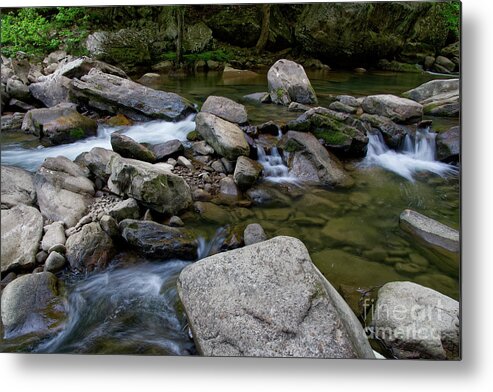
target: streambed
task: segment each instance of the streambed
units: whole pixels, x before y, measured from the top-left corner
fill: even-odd
[[[411,208],[452,227],[459,228],[460,206],[460,188],[457,174],[449,173],[444,177],[428,172],[419,172],[410,179],[376,165],[363,165],[358,161],[345,162],[345,166],[355,181],[355,185],[347,189],[327,189],[305,186],[294,181],[262,181],[258,198],[251,208],[215,206],[203,216],[190,212],[182,216],[185,225],[193,228],[202,239],[202,248],[212,247],[221,241],[225,226],[240,230],[249,223],[261,223],[269,237],[284,235],[296,236],[305,243],[315,264],[336,288],[342,285],[356,289],[376,287],[389,281],[410,280],[434,289],[455,299],[459,299],[459,261],[430,251],[398,227],[399,214],[406,208]],[[195,353],[177,300],[174,284],[180,271],[187,263],[179,261],[162,263],[146,261],[132,254],[119,254],[109,270],[87,276],[64,275],[69,307],[69,317],[62,332],[48,341],[20,347],[39,352],[137,353],[182,355]],[[100,127],[98,137],[67,145],[47,148],[39,147],[36,140],[23,136],[2,136],[2,164],[15,165],[34,171],[46,157],[64,155],[71,159],[96,146],[110,148],[109,134],[118,129],[138,141],[157,143],[172,139],[185,140],[188,132],[194,129],[193,118],[175,124],[154,122],[123,129]],[[347,94],[358,96],[381,93],[399,94],[437,76],[416,74],[317,72],[308,75],[323,107],[328,101],[328,94]],[[224,80],[217,75],[177,79],[163,78],[154,87],[180,94],[200,104],[210,95],[220,95],[240,101],[243,95],[266,90],[266,75],[246,79]],[[255,124],[270,120],[286,122],[300,115],[275,105],[258,105],[245,103],[251,123]],[[433,118],[433,130],[440,131],[457,124],[457,120]],[[201,257],[211,253],[210,249],[202,249]],[[408,268],[410,264],[419,265],[419,269]]]

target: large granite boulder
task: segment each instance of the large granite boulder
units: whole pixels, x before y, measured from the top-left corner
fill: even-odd
[[[455,126],[444,132],[439,133],[436,138],[436,148],[437,158],[442,161],[449,162],[458,162],[460,153],[460,126]]]
[[[241,124],[248,122],[247,112],[244,105],[238,103],[230,99],[224,97],[216,96],[209,96],[204,103],[201,109],[202,112],[210,113],[223,119],[230,122]]]
[[[191,192],[189,186],[180,176],[176,175],[165,169],[159,164],[153,165],[149,163],[125,158],[115,157],[111,161],[110,165],[111,169],[111,174],[108,182],[108,186],[111,191],[121,196],[131,197],[137,200],[149,208],[162,213],[175,214],[184,209],[188,208],[192,203]]]
[[[460,333],[459,302],[433,290],[411,282],[392,282],[384,285],[378,292],[378,296],[372,322],[373,333],[386,344],[397,358],[416,359],[460,359]]]
[[[66,242],[66,257],[72,269],[80,271],[91,271],[97,269],[104,269],[111,259],[115,252],[112,239],[101,227],[96,221],[83,226],[82,229],[69,237]]]
[[[326,150],[312,134],[293,131],[288,131],[281,140],[279,146],[290,153],[288,161],[288,165],[290,169],[290,173],[303,182],[331,186],[351,186],[353,182],[349,175],[345,172],[341,163],[334,155]]]
[[[116,132],[111,133],[111,145],[114,151],[124,157],[152,163],[156,161],[156,155],[148,148],[129,137]]]
[[[320,107],[310,109],[301,115],[296,119],[289,122],[285,127],[290,130],[313,133],[318,139],[322,140],[325,146],[332,151],[340,155],[361,157],[365,155],[368,139],[364,131],[364,126],[357,120],[348,114]]]
[[[423,106],[420,104],[410,99],[402,98],[389,94],[383,94],[379,95],[376,95],[365,97],[362,102],[362,108],[366,113],[380,115],[389,118],[393,121],[399,123],[412,123],[421,120],[423,115]]]
[[[65,310],[63,304],[63,300],[59,294],[57,277],[49,272],[42,272],[22,276],[9,283],[3,291],[1,299],[1,316],[6,338],[12,338],[31,333],[42,335],[56,332],[61,326],[60,321],[65,315]]]
[[[47,158],[35,174],[34,179],[34,185],[36,190],[38,203],[42,215],[46,218],[52,221],[62,221],[67,228],[74,227],[85,214],[88,206],[93,203],[94,184],[87,178],[90,172],[85,170],[75,163],[64,157],[58,157],[56,158]]]
[[[210,113],[201,112],[196,115],[196,129],[208,144],[213,147],[216,153],[230,160],[235,160],[242,155],[248,156],[250,152],[250,148],[243,132],[237,125],[222,119]]]
[[[433,219],[412,210],[406,209],[401,214],[399,219],[401,228],[406,231],[419,238],[432,247],[449,252],[456,253],[460,252],[460,233],[456,230],[449,227]]]
[[[143,121],[155,119],[161,119],[171,121],[181,120],[197,111],[192,103],[177,94],[156,90],[146,87],[127,79],[105,73],[93,68],[88,74],[72,81],[72,92],[75,99],[82,104],[103,112],[113,114],[120,113],[136,121]]]
[[[268,83],[268,88],[271,99],[273,103],[281,104],[287,106],[292,102],[296,102],[304,104],[317,104],[317,98],[314,90],[303,68],[303,66],[292,61],[284,59],[280,59],[269,70],[267,75]]]
[[[95,147],[88,152],[86,152],[81,154],[76,158],[75,162],[86,168],[96,177],[102,179],[105,183],[111,174],[111,169],[110,162],[113,157],[121,157],[116,152],[99,147]]]
[[[36,202],[36,193],[33,182],[33,174],[23,169],[11,166],[7,166],[1,165],[1,209],[10,208],[19,204],[32,205]]]
[[[122,236],[128,244],[135,248],[141,253],[149,257],[161,259],[167,259],[176,258],[180,259],[193,260],[197,258],[197,253],[198,243],[194,235],[190,230],[183,228],[177,228],[163,225],[150,221],[142,221],[130,219],[126,219],[120,222],[119,226]]]
[[[67,143],[71,143],[86,137],[97,135],[97,125],[96,121],[79,113],[76,109],[75,105],[67,103],[63,103],[50,108],[33,109],[27,112],[22,123],[22,131],[29,132],[39,137],[43,142],[55,145]]]
[[[328,358],[374,358],[373,354],[362,327],[348,306],[313,264],[306,248],[299,240],[289,237],[276,238],[206,258],[188,266],[181,272],[177,284],[179,294],[199,353],[206,356],[311,357]]]
[[[460,111],[460,79],[440,79],[430,81],[423,84],[402,94],[404,96],[422,104],[423,108],[425,114],[447,117],[455,117],[459,115]]]
[[[8,210],[1,210],[1,271],[2,275],[6,272],[13,270],[24,270],[33,268],[35,264],[35,258],[43,232],[43,219],[40,213],[36,208],[20,204]]]

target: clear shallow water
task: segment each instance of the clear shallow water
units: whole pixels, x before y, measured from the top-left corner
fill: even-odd
[[[270,201],[247,209],[218,206],[213,216],[201,217],[192,211],[183,215],[184,222],[206,240],[200,240],[201,255],[217,252],[228,229],[242,229],[249,223],[261,223],[268,236],[289,235],[299,238],[305,243],[315,264],[337,289],[343,285],[355,288],[375,287],[394,280],[410,280],[459,299],[459,260],[433,253],[399,228],[398,219],[403,209],[410,208],[455,228],[459,228],[459,180],[455,174],[444,178],[428,171],[412,171],[412,180],[378,165],[360,166],[360,162],[346,162],[346,168],[355,180],[355,186],[348,189],[321,189],[268,181],[259,185],[266,188],[271,196]],[[185,332],[183,316],[174,290],[176,279],[185,262],[153,263],[130,255],[115,260],[111,270],[86,277],[61,276],[66,283],[70,315],[65,328],[57,337],[33,348],[40,351],[63,352],[170,354],[186,354],[195,352]],[[330,94],[364,95],[382,93],[398,94],[431,79],[432,75],[378,73],[358,74],[339,72],[310,74],[312,82],[323,107]],[[159,87],[185,96],[200,104],[210,95],[222,95],[238,100],[244,95],[266,90],[265,74],[245,80],[224,81],[217,76],[201,76],[182,79],[163,78]],[[14,135],[2,138],[2,162],[35,169],[46,156],[67,155],[72,158],[100,143],[109,145],[109,133],[117,129],[99,129],[104,132],[96,138],[65,146],[36,149],[37,142],[30,137]],[[181,124],[151,123],[123,131],[140,142],[162,143],[166,137],[183,139],[194,126],[191,120]],[[246,104],[252,124],[270,120],[286,122],[299,116],[280,106]],[[441,130],[458,124],[458,119],[434,119],[433,129]],[[285,169],[277,158],[268,164],[283,172],[273,174],[271,179],[283,174]],[[419,271],[405,267],[417,261],[421,263]],[[25,342],[21,342],[18,349],[26,349]],[[7,343],[0,341],[0,348]]]

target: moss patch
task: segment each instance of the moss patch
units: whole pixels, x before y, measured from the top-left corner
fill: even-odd
[[[71,129],[69,133],[70,137],[74,139],[81,139],[85,137],[85,131],[81,128],[73,128],[75,129]]]
[[[341,132],[337,131],[320,130],[318,129],[313,132],[316,138],[323,140],[326,144],[331,145],[345,145],[351,143],[351,137]]]

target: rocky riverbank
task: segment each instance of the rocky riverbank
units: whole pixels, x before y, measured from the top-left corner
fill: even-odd
[[[54,71],[42,76],[39,67],[21,59],[7,60],[2,68],[6,107],[19,109],[14,113],[2,113],[2,132],[29,132],[46,145],[65,144],[92,136],[101,124],[122,125],[156,120],[179,121],[195,115],[195,129],[188,132],[187,141],[173,140],[160,144],[140,143],[116,130],[111,136],[111,150],[97,147],[81,154],[73,161],[62,156],[47,158],[35,173],[2,165],[2,320],[5,339],[31,334],[43,338],[62,329],[67,308],[60,274],[104,271],[117,252],[133,251],[149,259],[164,261],[175,259],[197,261],[200,246],[198,234],[182,220],[191,210],[213,221],[230,206],[241,208],[245,214],[250,206],[267,196],[260,182],[271,166],[262,163],[260,154],[279,154],[280,164],[298,184],[285,187],[293,193],[298,185],[343,189],[355,186],[348,160],[364,158],[372,135],[381,134],[387,146],[396,148],[431,126],[422,120],[426,105],[433,105],[429,115],[458,116],[458,84],[457,80],[436,80],[404,93],[405,97],[383,94],[358,97],[337,94],[328,108],[317,106],[317,96],[301,64],[280,58],[269,70],[267,92],[257,95],[261,104],[286,106],[302,112],[297,119],[284,123],[251,124],[245,106],[225,97],[209,96],[201,107],[176,94],[152,89],[131,80],[124,71],[94,58],[71,58],[58,52],[44,61]],[[223,251],[186,267],[179,277],[178,290],[198,351],[205,355],[298,356],[360,358],[374,357],[362,326],[333,286],[315,267],[303,243],[294,238],[280,236],[269,240],[260,225],[250,225],[239,233],[232,228],[217,251]],[[416,236],[431,252],[459,254],[458,232],[422,215],[405,212],[401,217],[401,227]],[[443,349],[430,349],[427,342],[412,342],[403,347],[400,340],[383,339],[394,356],[401,357],[440,358],[458,358],[459,345],[455,337],[443,343]],[[457,161],[460,134],[452,129],[436,142],[443,161]],[[450,324],[433,326],[438,334],[458,336],[458,302],[447,299]],[[422,268],[410,262],[405,268]],[[437,346],[439,338],[428,343]]]

